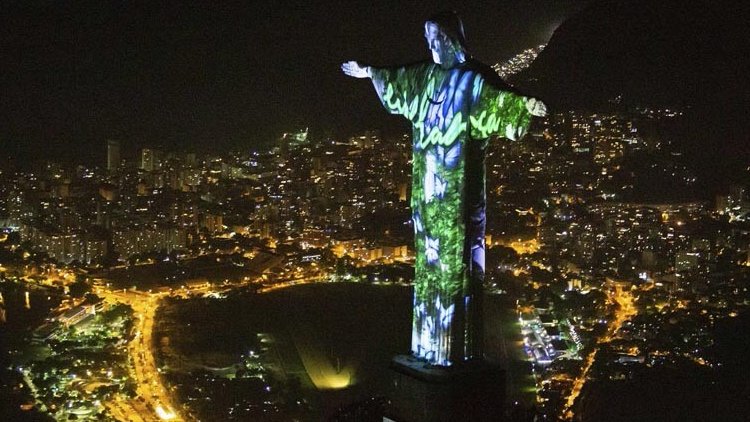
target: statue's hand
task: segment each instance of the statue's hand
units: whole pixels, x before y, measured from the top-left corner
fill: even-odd
[[[349,61],[342,64],[341,68],[344,74],[357,78],[366,78],[370,77],[370,70],[368,66],[361,66],[358,62],[354,61]]]
[[[546,106],[543,102],[538,100],[534,98],[530,98],[526,103],[526,107],[531,115],[539,117],[543,117],[547,115],[547,110]]]

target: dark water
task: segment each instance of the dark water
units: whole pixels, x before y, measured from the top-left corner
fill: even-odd
[[[4,301],[4,322],[0,322],[0,348],[3,352],[0,361],[5,364],[8,358],[8,351],[21,346],[30,333],[37,327],[43,324],[51,309],[59,305],[62,297],[57,289],[37,288],[28,288],[22,285],[8,282],[0,283],[0,288]],[[26,294],[28,290],[29,299],[27,308]]]
[[[354,407],[353,412],[358,414],[375,398],[381,397],[390,385],[389,366],[394,355],[408,352],[412,288],[401,286],[381,286],[347,283],[327,283],[298,286],[261,295],[251,294],[233,295],[224,300],[195,299],[166,302],[157,313],[155,336],[157,342],[168,336],[168,347],[161,346],[158,355],[167,360],[168,366],[176,368],[183,362],[203,362],[215,367],[228,365],[249,348],[257,350],[256,333],[270,333],[273,339],[273,350],[286,373],[298,378],[311,405],[309,413],[298,420],[325,420],[341,408]],[[307,376],[300,353],[322,357],[333,367],[337,365],[352,371],[352,383],[346,388],[317,391]],[[202,413],[206,420],[221,420],[226,412],[214,406]],[[185,384],[196,384],[194,380]]]
[[[0,288],[3,298],[4,321],[0,322],[0,420],[7,421],[52,421],[50,417],[44,415],[35,410],[25,411],[21,410],[21,406],[32,403],[30,392],[24,385],[20,374],[11,367],[14,359],[20,355],[28,343],[28,338],[34,329],[43,323],[50,310],[60,304],[61,298],[60,292],[54,289],[29,288],[23,285],[6,282],[2,282]],[[28,290],[28,307],[26,296]]]
[[[5,304],[5,322],[0,323],[0,336],[6,335],[15,337],[24,334],[43,323],[50,310],[60,304],[61,297],[59,291],[55,289],[41,288],[36,287],[32,288],[28,288],[22,285],[5,282],[0,285],[0,293],[2,293]],[[28,308],[26,301],[26,292],[29,292]]]

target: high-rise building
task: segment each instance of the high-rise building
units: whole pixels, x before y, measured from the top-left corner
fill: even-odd
[[[112,230],[112,243],[114,250],[118,252],[123,258],[138,254],[163,250],[169,252],[175,249],[183,248],[187,246],[187,231],[183,228],[170,225],[147,225],[130,227],[120,228]]]
[[[107,140],[107,171],[115,171],[119,167],[121,159],[120,154],[120,145],[119,141],[113,140]]]
[[[140,169],[151,173],[154,169],[155,163],[155,152],[153,149],[145,148],[141,150]]]
[[[65,263],[69,263],[73,261],[77,261],[88,264],[101,259],[107,255],[107,241],[101,237],[75,231],[51,231],[30,225],[24,225],[21,230],[22,238],[32,244],[34,248],[45,252],[54,260]]]
[[[675,271],[682,272],[689,271],[698,267],[700,254],[698,252],[694,252],[685,250],[681,250],[676,253],[675,258]]]

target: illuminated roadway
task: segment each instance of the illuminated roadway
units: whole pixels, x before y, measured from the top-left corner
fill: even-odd
[[[614,283],[614,289],[607,289],[608,293],[607,301],[618,305],[610,322],[606,333],[598,339],[596,345],[586,358],[584,365],[579,376],[574,380],[571,392],[566,401],[562,411],[562,417],[566,420],[572,420],[574,416],[572,408],[575,402],[587,380],[588,373],[594,362],[599,349],[599,345],[610,342],[618,331],[626,321],[637,314],[637,310],[634,304],[635,297],[631,291],[624,289],[621,283]]]
[[[186,418],[178,413],[168,390],[162,382],[154,357],[153,344],[153,329],[156,310],[161,299],[170,295],[183,297],[224,291],[248,285],[248,281],[219,289],[206,284],[199,287],[177,289],[173,292],[149,293],[130,290],[115,290],[98,284],[94,291],[109,304],[127,304],[133,309],[135,334],[127,346],[128,355],[131,363],[129,370],[131,377],[136,383],[136,398],[128,398],[123,395],[118,395],[104,404],[114,418],[120,421],[136,422],[171,421],[182,421]],[[328,275],[323,274],[299,278],[262,287],[258,292],[264,293],[293,286],[323,281]]]
[[[120,397],[115,398],[114,403],[108,403],[107,407],[118,420],[138,422],[144,421],[172,420],[176,421],[183,420],[174,409],[170,395],[161,381],[152,350],[154,318],[158,302],[167,293],[142,293],[135,291],[117,291],[106,289],[100,289],[96,292],[106,301],[112,303],[123,303],[128,305],[133,309],[135,320],[135,335],[127,346],[129,358],[132,363],[131,368],[131,375],[136,383],[136,394],[139,399],[124,399]]]

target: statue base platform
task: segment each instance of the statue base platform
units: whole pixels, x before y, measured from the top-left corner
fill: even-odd
[[[458,365],[447,367],[429,365],[424,361],[408,355],[399,355],[394,358],[391,365],[392,379],[391,408],[388,417],[399,422],[456,421],[466,420],[477,421],[502,421],[503,405],[505,397],[505,375],[503,370],[484,361],[471,361]]]

